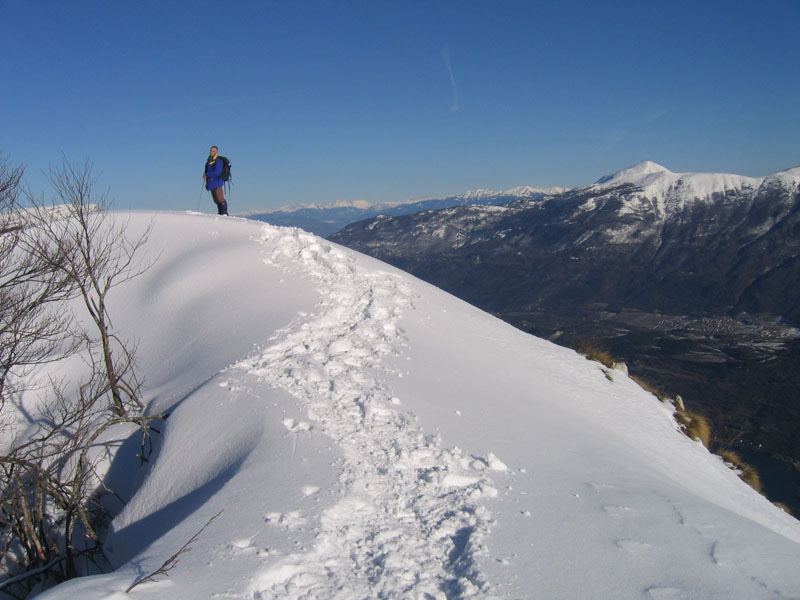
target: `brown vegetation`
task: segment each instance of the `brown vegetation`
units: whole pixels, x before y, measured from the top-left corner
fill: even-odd
[[[616,362],[610,354],[591,340],[581,340],[577,345],[575,349],[577,352],[585,356],[588,360],[592,360],[600,363],[609,368],[613,368]]]
[[[743,461],[735,452],[728,450],[723,450],[718,453],[723,459],[727,463],[735,470],[740,478],[758,492],[763,494],[762,484],[759,476],[755,468]]]
[[[700,415],[684,410],[676,410],[675,417],[683,432],[690,438],[701,442],[707,449],[711,441],[711,428],[708,420]]]

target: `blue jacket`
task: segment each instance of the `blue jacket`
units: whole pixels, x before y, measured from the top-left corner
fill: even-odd
[[[206,184],[206,189],[209,191],[223,186],[225,184],[221,178],[223,167],[223,163],[218,156],[213,159],[210,156],[205,166]]]

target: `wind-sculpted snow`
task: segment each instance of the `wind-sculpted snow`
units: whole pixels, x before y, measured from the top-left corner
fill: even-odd
[[[159,214],[146,248],[157,264],[115,298],[118,328],[136,328],[148,408],[171,412],[147,464],[139,465],[140,435],[122,441],[105,479],[125,503],[111,525],[104,549],[115,571],[70,581],[38,596],[50,600],[343,599],[452,600],[459,598],[723,598],[730,600],[800,598],[800,524],[744,484],[722,461],[679,432],[670,409],[619,371],[611,371],[570,351],[525,334],[435,288],[390,267],[299,230],[273,227],[239,219]],[[197,535],[174,568],[126,592],[131,584],[154,571]],[[147,216],[133,215],[130,228],[145,228]]]
[[[497,467],[497,462],[474,457],[457,448],[443,448],[438,438],[419,429],[411,415],[403,414],[399,400],[371,374],[380,369],[382,355],[402,353],[405,342],[396,320],[413,305],[413,293],[400,276],[381,271],[366,272],[358,268],[350,254],[299,230],[283,231],[269,228],[264,240],[276,249],[267,263],[290,269],[296,264],[320,283],[320,308],[275,335],[275,343],[258,355],[238,365],[299,397],[317,429],[331,437],[342,449],[342,499],[322,513],[312,550],[287,556],[256,577],[251,589],[254,597],[309,598],[407,597],[435,597],[444,590],[452,597],[472,597],[486,586],[472,559],[489,524],[488,510],[476,502],[485,494],[497,494],[483,476],[487,468]]]

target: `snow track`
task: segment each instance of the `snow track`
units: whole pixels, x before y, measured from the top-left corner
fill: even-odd
[[[528,335],[397,270],[306,233],[233,218],[157,214],[145,256],[160,259],[116,297],[119,331],[140,331],[145,394],[153,411],[171,411],[150,461],[143,467],[135,457],[141,437],[123,440],[105,480],[129,502],[113,520],[105,548],[115,572],[70,580],[37,596],[51,600],[164,600],[364,599],[443,600],[459,598],[691,598],[745,600],[800,600],[800,525],[746,485],[722,461],[677,431],[670,409],[619,371],[611,373],[573,352]],[[134,581],[155,571],[202,529],[202,535],[173,571],[124,593]],[[131,231],[145,231],[153,215],[131,213]],[[70,379],[79,382],[82,370],[56,364]]]
[[[402,413],[402,400],[394,396],[387,380],[403,375],[380,366],[382,356],[402,354],[405,342],[398,320],[404,311],[413,308],[412,292],[401,277],[385,271],[359,269],[355,256],[300,230],[266,227],[261,241],[272,251],[265,262],[282,269],[310,273],[319,286],[321,301],[316,311],[302,316],[276,335],[271,346],[237,365],[292,394],[303,404],[313,422],[310,428],[330,436],[343,450],[340,479],[343,495],[324,511],[315,527],[314,546],[309,550],[280,557],[255,577],[249,593],[255,598],[460,598],[487,594],[488,587],[474,561],[491,519],[480,498],[496,496],[486,474],[497,465],[487,458],[474,457],[458,448],[442,448],[439,438],[421,431],[412,415]]]

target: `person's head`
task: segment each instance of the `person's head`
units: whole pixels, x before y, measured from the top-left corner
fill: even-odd
[[[215,156],[217,155],[218,150],[217,146],[211,146],[210,151],[210,156],[214,157]]]

